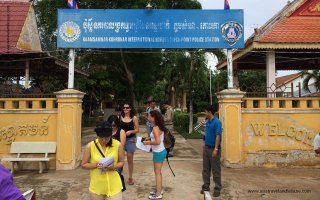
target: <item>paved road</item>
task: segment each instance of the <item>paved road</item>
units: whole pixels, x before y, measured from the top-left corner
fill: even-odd
[[[245,199],[243,200],[252,199],[303,200],[318,200],[320,196],[320,169],[303,168],[295,169],[272,169],[258,168],[232,169],[222,168],[223,182],[223,189],[220,197],[215,199]],[[201,171],[202,167],[201,150],[202,140],[186,140],[177,135],[177,142],[173,157],[170,162],[177,177],[172,176],[167,163],[164,164],[163,172],[165,193],[163,199],[168,200],[202,200],[203,196],[199,192],[202,184]],[[34,187],[37,192],[38,199],[49,200],[73,200],[88,199],[89,171],[79,168],[71,171],[58,171],[52,170],[43,174],[38,174],[37,171],[22,171],[15,174],[15,181],[20,189],[24,191]],[[137,151],[135,158],[135,166],[134,173],[135,185],[131,186],[127,185],[127,190],[124,194],[124,200],[134,200],[147,199],[148,193],[155,187],[151,154],[140,151]],[[83,147],[89,141],[95,137],[91,128],[84,129],[82,143]],[[127,177],[127,165],[124,169],[124,176]],[[143,126],[141,131],[144,132]],[[282,188],[283,191],[277,190]]]

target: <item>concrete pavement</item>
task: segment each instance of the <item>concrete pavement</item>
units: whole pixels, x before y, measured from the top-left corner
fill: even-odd
[[[215,199],[256,199],[299,200],[303,199],[310,200],[315,200],[319,199],[320,193],[320,169],[304,168],[269,169],[263,168],[229,169],[222,167],[222,182],[223,188],[220,197]],[[204,196],[199,193],[202,183],[201,173],[202,167],[202,160],[201,156],[202,148],[202,140],[186,140],[179,135],[176,135],[177,142],[175,148],[174,157],[170,159],[170,163],[177,177],[173,177],[166,161],[163,168],[164,200],[202,200]],[[37,170],[33,171],[23,171],[16,173],[14,179],[19,188],[23,191],[33,188],[36,190],[38,199],[49,200],[67,200],[89,199],[88,187],[89,183],[89,171],[79,168],[68,171],[57,171],[53,170],[39,175]],[[124,192],[124,200],[134,200],[147,199],[149,191],[153,190],[155,185],[152,160],[152,154],[137,150],[135,157],[134,176],[135,184],[132,186],[127,185],[127,191]],[[95,137],[93,129],[84,129],[82,140],[83,146]],[[142,136],[146,135],[143,125],[141,128]],[[127,177],[127,166],[124,167],[124,176]]]

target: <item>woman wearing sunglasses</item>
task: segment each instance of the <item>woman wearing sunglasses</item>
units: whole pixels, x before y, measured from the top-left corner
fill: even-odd
[[[125,152],[126,150],[127,158],[129,175],[128,184],[133,186],[134,182],[132,176],[133,178],[133,161],[134,153],[136,149],[136,135],[139,131],[139,125],[138,118],[134,115],[131,104],[127,103],[125,103],[121,112],[120,119],[119,128],[125,131],[126,136],[126,140],[124,148]]]

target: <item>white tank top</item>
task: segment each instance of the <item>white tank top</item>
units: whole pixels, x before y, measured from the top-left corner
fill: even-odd
[[[160,144],[158,145],[151,145],[152,151],[155,152],[161,152],[161,151],[165,150],[164,144],[163,142],[164,138],[164,134],[162,130],[160,136]],[[153,133],[152,131],[150,135],[151,141],[155,141],[155,138]]]

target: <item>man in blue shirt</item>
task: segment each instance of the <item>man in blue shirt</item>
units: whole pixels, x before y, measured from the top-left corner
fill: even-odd
[[[214,115],[216,110],[213,105],[208,105],[205,110],[206,119],[207,119],[205,130],[204,144],[203,153],[203,172],[202,170],[203,183],[201,193],[202,195],[206,191],[210,191],[210,184],[211,170],[213,175],[213,179],[215,184],[213,196],[216,197],[220,196],[221,187],[221,167],[220,163],[221,151],[221,141],[222,129],[220,120]]]

